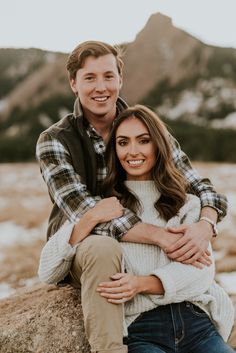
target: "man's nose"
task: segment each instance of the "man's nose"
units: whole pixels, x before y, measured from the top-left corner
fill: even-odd
[[[104,79],[98,79],[96,82],[96,90],[100,92],[104,92],[106,89],[106,85]]]

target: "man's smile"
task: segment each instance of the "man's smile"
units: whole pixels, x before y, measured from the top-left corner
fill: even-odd
[[[97,102],[106,102],[109,98],[109,96],[95,96],[97,97],[93,97],[91,98]]]

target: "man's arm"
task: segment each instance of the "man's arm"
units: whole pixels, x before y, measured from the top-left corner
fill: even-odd
[[[227,210],[227,201],[226,197],[216,192],[209,179],[202,178],[192,166],[187,156],[181,149],[177,141],[170,134],[171,144],[172,144],[173,158],[175,164],[179,170],[186,178],[190,186],[190,192],[191,192],[199,197],[201,204],[201,213],[200,217],[205,217],[210,218],[213,222],[221,220],[226,214]],[[209,242],[213,235],[213,228],[206,222],[201,221],[190,225],[175,228],[170,228],[169,231],[179,234],[181,232],[183,233],[183,237],[169,248],[167,250],[168,256],[174,260],[188,263],[192,263],[201,257],[206,251]]]
[[[222,220],[225,216],[227,212],[227,207],[228,205],[226,197],[216,192],[210,180],[206,178],[202,178],[199,174],[196,169],[194,169],[189,159],[185,153],[181,149],[179,144],[174,137],[170,135],[170,140],[172,147],[173,160],[176,166],[180,172],[184,175],[190,186],[190,192],[194,194],[199,197],[201,204],[201,208],[208,207],[213,208],[217,213],[217,221]]]
[[[58,140],[53,138],[47,133],[42,133],[39,138],[36,149],[36,155],[40,165],[40,169],[44,180],[47,184],[49,193],[51,197],[60,209],[62,209],[70,222],[77,223],[81,217],[83,215],[88,211],[95,206],[98,201],[102,198],[98,196],[93,197],[88,191],[86,186],[82,181],[80,176],[76,173],[72,164],[69,152],[66,149]],[[99,223],[93,230],[93,234],[112,236],[118,239],[131,228],[140,221],[138,217],[126,208],[122,217],[115,219],[110,222]]]

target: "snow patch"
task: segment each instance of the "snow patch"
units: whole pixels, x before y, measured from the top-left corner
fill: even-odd
[[[4,222],[0,223],[0,246],[10,246],[18,243],[19,244],[32,243],[33,241],[42,237],[42,234],[46,234],[46,226],[45,224],[38,228],[27,229],[21,226],[14,223],[15,222],[6,221],[8,222]]]

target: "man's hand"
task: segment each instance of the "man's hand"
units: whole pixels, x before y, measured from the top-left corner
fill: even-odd
[[[202,221],[188,225],[184,225],[174,228],[168,228],[168,231],[174,234],[178,234],[181,232],[183,235],[179,240],[170,246],[164,249],[169,258],[173,259],[173,260],[188,264],[193,264],[197,261],[205,265],[210,265],[211,261],[209,258],[210,253],[207,249],[211,238],[213,233],[211,225]]]
[[[107,222],[112,220],[113,219],[121,217],[123,214],[123,207],[120,203],[117,197],[108,197],[110,198],[105,198],[97,202],[95,206],[87,212],[90,214],[91,220],[92,222],[93,220],[96,226],[99,223]]]

